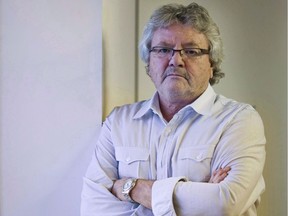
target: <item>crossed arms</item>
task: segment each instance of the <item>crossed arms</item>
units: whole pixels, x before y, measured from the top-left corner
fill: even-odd
[[[130,195],[133,200],[138,203],[147,208],[152,209],[151,203],[152,193],[152,189],[153,183],[156,181],[152,180],[138,179],[136,184],[135,186],[131,191]],[[225,167],[227,168],[220,168],[219,170],[215,170],[212,174],[210,179],[208,183],[219,183],[224,180],[228,173],[231,169],[230,167]],[[111,191],[119,200],[123,201],[127,201],[123,195],[122,192],[122,188],[127,178],[121,178],[123,179],[115,180]]]
[[[223,134],[214,152],[211,162],[211,172],[218,170],[211,177],[210,181],[204,182],[195,182],[190,180],[184,176],[149,180],[140,176],[140,179],[131,193],[132,199],[140,204],[134,204],[123,200],[121,189],[124,179],[119,175],[118,162],[115,158],[115,153],[110,132],[113,119],[107,120],[103,127],[104,135],[101,135],[91,162],[84,180],[82,196],[81,216],[107,215],[111,216],[144,215],[204,215],[209,216],[240,215],[246,213],[249,215],[256,215],[254,206],[257,204],[259,197],[264,189],[264,184],[262,174],[265,158],[265,140],[262,123],[260,118],[257,114],[249,112],[242,112],[237,119]],[[227,169],[231,168],[227,177]],[[137,176],[125,175],[128,177],[139,177]]]

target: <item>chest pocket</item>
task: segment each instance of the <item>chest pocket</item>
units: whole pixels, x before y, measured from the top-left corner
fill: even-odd
[[[115,147],[115,155],[116,159],[118,162],[118,174],[120,178],[127,177],[144,178],[148,178],[149,170],[149,150],[145,148],[120,146],[122,147]]]
[[[175,165],[176,166],[174,170],[177,172],[177,176],[181,174],[187,177],[190,181],[204,182],[209,180],[210,176],[211,165],[211,161],[213,154],[214,150],[214,146],[208,146],[206,145],[204,146],[188,147],[184,148],[180,148],[179,150],[177,162]]]
[[[179,150],[179,159],[183,160],[188,159],[193,160],[199,162],[203,161],[210,158],[211,160],[214,150],[214,146],[204,146],[199,147],[191,147],[183,148]]]

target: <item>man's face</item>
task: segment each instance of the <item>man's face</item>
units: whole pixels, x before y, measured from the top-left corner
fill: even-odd
[[[149,74],[152,80],[153,81],[161,99],[169,99],[192,102],[204,92],[207,87],[212,74],[212,68],[207,54],[189,58],[184,55],[181,56],[180,52],[175,52],[171,58],[165,58],[157,56],[156,52],[150,52],[149,69]],[[205,36],[201,33],[199,33],[191,27],[180,24],[174,24],[168,27],[156,30],[152,39],[151,48],[156,47],[161,47],[172,48],[178,50],[185,48],[195,48],[208,49],[208,42]]]

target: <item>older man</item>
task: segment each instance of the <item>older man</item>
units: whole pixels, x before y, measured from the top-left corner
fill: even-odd
[[[157,91],[150,100],[115,108],[104,123],[91,163],[85,176],[82,195],[82,216],[95,215],[176,215],[180,216],[185,215],[221,216],[226,215],[257,215],[256,209],[265,186],[262,174],[265,158],[265,139],[263,126],[260,116],[250,105],[240,103],[216,94],[211,86],[219,81],[224,75],[221,71],[222,53],[222,44],[218,28],[209,15],[206,9],[193,2],[187,6],[172,4],[163,6],[154,12],[145,28],[140,46],[141,57],[147,65],[147,73],[155,85]]]

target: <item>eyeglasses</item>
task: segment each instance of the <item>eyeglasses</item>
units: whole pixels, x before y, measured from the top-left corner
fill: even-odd
[[[207,54],[209,54],[209,50],[205,49],[197,48],[186,48],[177,50],[172,48],[163,47],[157,46],[153,47],[148,51],[155,53],[156,56],[160,58],[166,58],[171,59],[175,52],[179,52],[179,53],[182,57],[193,58]]]

